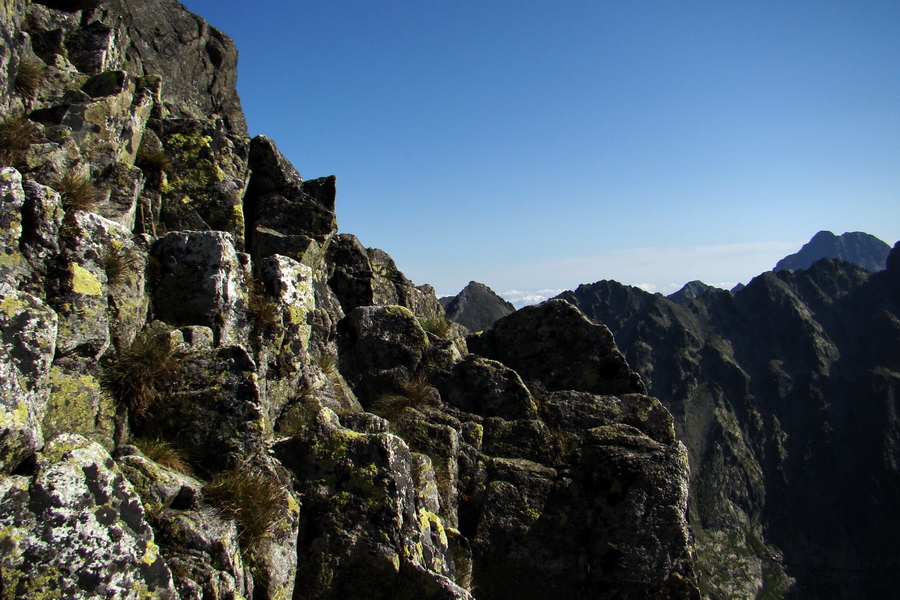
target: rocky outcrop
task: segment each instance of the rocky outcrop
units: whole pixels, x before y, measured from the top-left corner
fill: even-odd
[[[447,314],[448,318],[474,332],[488,330],[500,318],[515,311],[515,307],[494,292],[484,284],[472,281],[458,295],[440,298],[440,302]]]
[[[898,425],[893,406],[899,363],[900,286],[894,271],[871,274],[849,263],[824,259],[808,270],[762,274],[738,292],[706,294],[682,305],[608,280],[584,286],[560,296],[612,330],[630,365],[640,373],[649,390],[673,413],[677,435],[687,446],[691,469],[690,519],[696,536],[701,589],[711,598],[789,597],[794,598],[865,598],[889,596],[896,587],[900,556],[889,542],[900,534],[890,508],[900,502],[900,473],[897,469]]]
[[[0,594],[5,598],[416,598],[464,599],[537,598],[698,598],[687,512],[687,450],[674,437],[671,415],[644,388],[605,329],[562,301],[509,315],[486,335],[465,338],[461,326],[449,322],[431,287],[409,282],[388,254],[337,230],[334,176],[306,182],[267,137],[248,138],[234,85],[237,53],[229,39],[172,0],[61,2],[4,2],[0,39],[0,181]]]
[[[838,236],[829,231],[820,231],[796,253],[781,259],[774,267],[773,271],[806,269],[810,267],[817,261],[825,258],[838,259],[849,262],[869,271],[879,271],[885,269],[885,260],[890,250],[890,246],[881,240],[869,234],[861,232],[848,232]]]

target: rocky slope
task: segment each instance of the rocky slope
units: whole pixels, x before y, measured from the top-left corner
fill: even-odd
[[[897,402],[900,385],[900,244],[888,258],[889,270],[873,274],[846,262],[823,259],[807,270],[764,273],[738,292],[708,292],[683,305],[609,280],[583,286],[560,296],[610,328],[629,362],[642,377],[650,394],[658,397],[674,416],[677,435],[687,446],[691,469],[690,521],[696,536],[701,590],[710,598],[889,598],[900,585],[900,523],[894,511],[900,503],[900,425]]]
[[[775,271],[804,269],[811,267],[813,263],[824,258],[840,259],[851,263],[873,272],[883,270],[885,266],[885,260],[890,250],[890,246],[881,240],[869,234],[860,232],[850,232],[837,236],[829,231],[820,231],[796,253],[785,257],[779,261],[774,268]]]
[[[645,392],[606,330],[564,302],[550,303],[509,315],[488,334],[467,339],[447,319],[430,286],[413,286],[387,254],[336,230],[334,177],[305,181],[267,137],[248,138],[234,85],[237,52],[229,39],[173,0],[59,2],[11,0],[0,5],[0,248],[0,598],[343,598],[699,598],[687,513],[687,450],[675,437],[671,414]]]
[[[490,329],[498,319],[515,311],[515,307],[498,295],[486,285],[472,281],[456,296],[443,297],[439,300],[446,313],[448,318],[474,332]]]

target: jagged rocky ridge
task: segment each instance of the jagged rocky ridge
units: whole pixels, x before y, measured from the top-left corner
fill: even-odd
[[[477,282],[471,281],[458,295],[439,298],[439,300],[449,319],[465,327],[470,331],[475,332],[490,329],[497,320],[515,311],[515,307],[498,295],[486,285]]]
[[[764,273],[738,292],[709,291],[681,305],[660,296],[607,280],[584,286],[560,296],[612,330],[629,363],[641,376],[651,395],[658,397],[674,416],[677,435],[687,445],[691,467],[690,521],[696,538],[701,591],[709,598],[889,598],[900,588],[900,522],[895,514],[900,502],[900,422],[897,417],[900,382],[900,243],[887,259],[887,271],[872,273],[850,263],[825,259],[805,270]]]
[[[334,177],[304,181],[269,138],[248,138],[235,87],[237,54],[231,40],[172,0],[3,2],[0,33],[0,174],[0,595],[4,598],[550,598],[698,598],[687,513],[687,450],[675,438],[671,415],[644,389],[605,329],[562,301],[509,314],[488,334],[467,339],[447,320],[430,286],[413,286],[386,254],[336,230]]]

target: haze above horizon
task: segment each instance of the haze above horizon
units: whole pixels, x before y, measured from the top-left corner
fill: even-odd
[[[608,2],[459,1],[314,3],[277,0],[252,4],[190,0],[184,5],[235,40],[240,54],[238,87],[251,135],[268,135],[306,179],[337,174],[339,229],[388,252],[415,284],[431,283],[440,295],[453,295],[474,279],[505,295],[535,296],[607,278],[669,294],[691,279],[728,287],[772,268],[782,256],[795,252],[819,230],[868,232],[893,245],[900,233],[900,2],[694,2],[684,8],[664,1]]]

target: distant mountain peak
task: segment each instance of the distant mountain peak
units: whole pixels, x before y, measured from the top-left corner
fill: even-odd
[[[889,245],[876,237],[864,232],[848,232],[838,236],[831,232],[822,230],[818,232],[796,253],[785,257],[776,264],[774,271],[807,269],[815,262],[824,258],[838,259],[850,262],[870,271],[879,271],[885,269],[885,261],[891,249]]]
[[[707,292],[722,291],[722,290],[698,280],[694,280],[687,283],[679,290],[667,296],[669,300],[677,304],[684,304],[695,298],[700,296]]]
[[[440,298],[440,302],[444,308],[448,318],[472,331],[482,331],[490,329],[496,320],[515,311],[515,307],[497,294],[488,286],[475,281],[471,281],[458,295]]]

